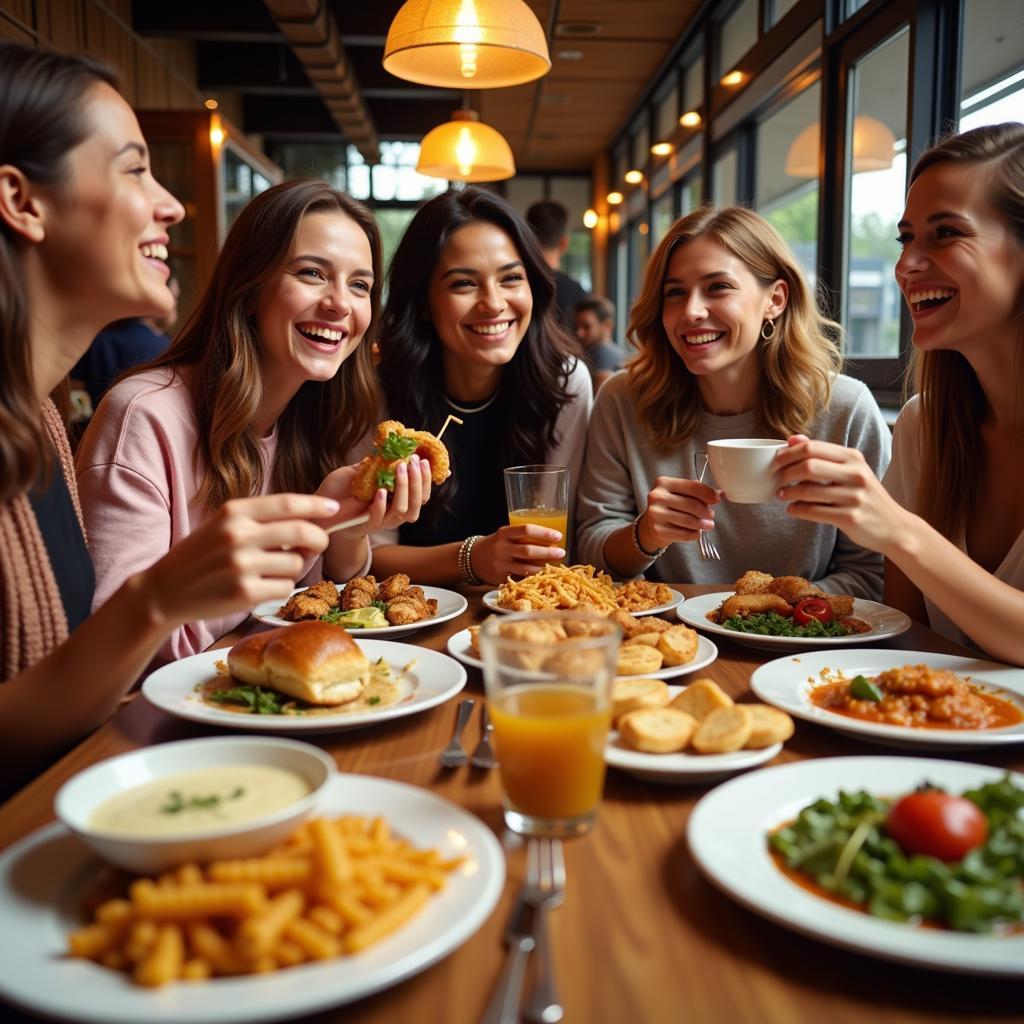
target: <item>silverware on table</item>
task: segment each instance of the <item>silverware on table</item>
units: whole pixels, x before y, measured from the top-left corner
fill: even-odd
[[[558,838],[531,838],[528,843],[526,897],[536,908],[534,927],[535,951],[533,980],[527,996],[525,1018],[534,1024],[555,1024],[562,1019],[563,1011],[554,981],[554,970],[548,930],[547,911],[563,903],[566,877],[562,845]]]
[[[509,919],[504,937],[509,950],[499,980],[481,1020],[481,1024],[519,1024],[520,1017],[519,1009],[527,959],[535,944],[532,932],[537,911],[533,905],[527,901],[528,887],[524,882]]]
[[[487,705],[483,704],[481,708],[481,737],[470,758],[470,764],[474,767],[482,769],[493,769],[498,764],[491,745],[490,739],[493,728],[488,712]]]
[[[443,767],[450,768],[459,767],[467,763],[468,757],[460,742],[461,735],[472,713],[475,701],[469,697],[460,702],[454,731],[451,740],[446,748],[441,752],[440,761]]]

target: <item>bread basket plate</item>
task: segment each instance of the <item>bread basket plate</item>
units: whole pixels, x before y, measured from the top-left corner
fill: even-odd
[[[717,608],[728,598],[733,596],[732,590],[691,597],[676,609],[677,617],[688,625],[756,649],[777,651],[790,650],[811,650],[849,646],[860,646],[900,635],[911,627],[911,618],[902,612],[880,603],[863,599],[854,599],[853,617],[863,620],[872,627],[871,632],[855,633],[842,637],[789,637],[744,633],[724,627],[707,619],[706,615]]]
[[[697,653],[692,661],[682,665],[666,667],[653,672],[648,672],[633,676],[624,676],[618,678],[645,678],[666,679],[678,677],[705,668],[718,658],[718,650],[715,644],[705,637],[699,635]],[[473,653],[470,641],[470,630],[467,628],[452,635],[447,642],[447,648],[450,655],[466,665],[483,670],[483,661]]]
[[[663,604],[640,610],[630,610],[630,614],[636,617],[640,617],[659,614],[674,609],[684,601],[684,596],[680,591],[670,588],[672,596],[671,600]],[[494,589],[485,593],[482,598],[483,602],[490,610],[509,615],[515,610],[498,605],[498,590]]]
[[[205,724],[251,731],[285,732],[336,731],[361,728],[424,711],[446,701],[463,689],[466,681],[466,671],[458,662],[444,654],[420,647],[388,641],[359,638],[357,643],[371,663],[382,657],[399,680],[400,693],[396,702],[377,709],[327,714],[291,715],[246,714],[211,705],[203,700],[199,692],[202,686],[219,676],[217,663],[226,661],[227,649],[211,650],[165,665],[151,674],[144,682],[141,692],[151,703],[172,715]]]
[[[466,942],[490,916],[501,894],[505,877],[504,855],[491,830],[475,816],[421,787],[359,774],[337,774],[325,788],[318,811],[325,816],[357,815],[384,816],[394,831],[419,847],[439,849],[443,858],[463,857],[463,864],[448,876],[448,884],[431,898],[423,910],[393,934],[359,954],[312,963],[267,974],[171,984],[157,991],[134,986],[124,975],[91,962],[67,957],[67,935],[81,924],[79,912],[106,867],[62,824],[50,824],[0,853],[0,941],[5,951],[0,980],[0,998],[46,1017],[102,1024],[244,1024],[285,1019],[307,1019],[322,1010],[348,1003],[390,987],[436,963]],[[473,970],[473,952],[460,953],[461,970]]]
[[[380,636],[394,639],[399,637],[408,635],[418,630],[445,622],[460,615],[469,606],[466,598],[454,591],[436,587],[423,586],[425,598],[438,600],[438,609],[435,615],[410,624],[380,627],[349,629],[355,638]],[[260,603],[252,609],[252,616],[259,621],[272,626],[286,626],[295,625],[291,621],[281,618],[277,613],[284,604],[284,600],[273,600]],[[293,590],[293,594],[301,592],[308,588],[303,587]],[[343,586],[338,589],[344,591]]]

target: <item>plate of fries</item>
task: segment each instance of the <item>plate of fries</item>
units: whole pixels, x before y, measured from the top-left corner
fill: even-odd
[[[121,942],[108,944],[110,968],[83,955],[69,956],[69,936],[77,934],[73,948],[96,952],[96,930],[83,932],[82,906],[110,882],[108,870],[63,825],[51,823],[0,854],[0,939],[6,951],[0,979],[0,997],[42,1015],[98,1024],[234,1024],[305,1017],[377,992],[423,970],[461,946],[488,919],[505,885],[504,855],[492,832],[473,815],[420,787],[362,775],[337,775],[327,788],[319,808],[321,826],[308,825],[289,840],[286,860],[303,859],[302,843],[316,843],[315,828],[342,838],[341,856],[397,864],[385,876],[386,893],[347,897],[337,888],[285,926],[289,941],[277,943],[263,961],[237,977],[219,976],[255,942],[264,942],[263,925],[255,916],[227,924],[201,908],[207,897],[193,893],[215,866],[184,865],[149,887],[159,894],[181,885],[174,922],[145,920],[150,907],[133,910],[139,928],[128,927]],[[156,973],[151,961],[168,959],[157,946],[170,931],[178,933],[179,950],[169,958],[187,982]],[[279,856],[223,863],[256,879],[273,875]],[[280,888],[275,880],[269,906],[284,906],[299,888]],[[141,933],[155,930],[158,938],[147,945]],[[257,879],[249,888],[266,889]]]

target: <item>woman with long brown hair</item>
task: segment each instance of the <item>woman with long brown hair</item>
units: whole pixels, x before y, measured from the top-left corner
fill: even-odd
[[[917,395],[906,403],[895,428],[893,460],[883,485],[856,451],[795,437],[777,459],[793,519],[835,526],[859,543],[883,554],[886,560],[885,600],[959,643],[970,642],[994,657],[1024,666],[1024,338],[1024,124],[1010,123],[979,128],[941,141],[921,156],[913,168],[900,237],[903,250],[894,272],[914,322],[911,376]]]
[[[116,90],[113,74],[94,61],[0,42],[0,629],[0,757],[5,785],[105,720],[172,630],[195,618],[215,618],[288,593],[303,563],[294,549],[323,550],[329,539],[312,521],[338,513],[337,501],[296,493],[228,503],[206,526],[127,579],[92,614],[93,568],[82,525],[67,434],[51,397],[102,326],[125,316],[160,316],[172,307],[166,260],[167,230],[183,216],[182,206],[151,177],[144,140],[132,110]]]
[[[879,472],[889,461],[889,431],[866,387],[840,373],[840,327],[821,316],[793,253],[771,225],[748,208],[706,206],[682,218],[671,227],[648,262],[641,293],[632,311],[628,337],[639,352],[627,367],[601,387],[591,420],[586,464],[578,504],[580,557],[623,577],[644,573],[659,580],[729,584],[749,569],[808,578],[828,591],[876,599],[881,594],[881,558],[848,540],[833,527],[793,521],[781,503],[740,504],[723,501],[694,466],[694,458],[712,439],[785,438],[797,431],[862,449]],[[721,561],[702,561],[695,543],[702,531],[712,531]]]
[[[355,467],[346,465],[352,451],[373,426],[380,402],[367,339],[375,326],[381,288],[381,247],[377,225],[366,207],[319,180],[283,182],[254,198],[231,228],[210,282],[195,313],[165,355],[118,383],[105,397],[87,431],[77,457],[79,487],[97,571],[97,601],[203,523],[227,500],[280,491],[314,492],[339,500],[342,509],[326,525],[367,512],[370,521],[335,533],[322,559],[306,559],[304,578],[345,580],[369,568],[368,533],[416,518],[430,491],[429,466],[416,458],[398,467],[393,497],[381,488],[368,506],[349,495]],[[179,657],[201,650],[245,618],[238,614],[182,626],[160,652],[165,657]]]

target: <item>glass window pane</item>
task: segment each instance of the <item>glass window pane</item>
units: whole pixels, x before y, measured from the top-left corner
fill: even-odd
[[[549,197],[563,203],[568,211],[569,246],[563,257],[561,270],[581,283],[585,290],[590,290],[592,278],[591,267],[591,233],[583,223],[583,214],[590,205],[592,196],[591,179],[585,176],[552,176],[549,180]]]
[[[962,90],[959,129],[963,131],[976,127],[1011,121],[1024,121],[1024,17],[1006,18],[1006,0],[966,0],[964,7]]]
[[[787,12],[795,6],[798,0],[775,0],[771,7],[770,24],[773,26],[778,23]]]
[[[719,70],[722,75],[734,67],[742,57],[758,40],[758,0],[744,0],[739,6],[721,25],[719,40]]]
[[[629,266],[630,270],[629,279],[628,306],[632,305],[639,293],[643,280],[643,276],[650,250],[650,239],[649,226],[646,220],[640,219],[629,226]]]
[[[820,85],[815,83],[758,125],[755,205],[759,212],[774,225],[794,250],[805,270],[814,279],[817,255]]]
[[[652,216],[651,221],[650,244],[652,248],[657,245],[673,222],[674,218],[674,208],[672,190],[670,189],[652,205]]]
[[[629,311],[628,276],[628,232],[622,231],[618,236],[615,251],[615,258],[614,301],[616,308],[616,337],[625,338]]]
[[[850,73],[850,90],[853,101],[852,133],[848,126],[847,158],[852,162],[847,237],[847,275],[843,319],[849,338],[849,353],[856,355],[895,357],[899,351],[900,300],[892,270],[899,255],[897,223],[904,207],[906,175],[906,136],[909,33],[906,28],[854,65]]]
[[[530,205],[535,202],[545,198],[544,176],[540,175],[518,175],[504,182],[504,194],[513,207],[524,217]]]
[[[737,193],[737,178],[738,164],[736,150],[732,148],[715,161],[713,172],[713,201],[718,206],[735,205]]]
[[[650,140],[646,114],[645,112],[638,124],[635,125],[631,143],[631,152],[630,169],[637,169],[646,170],[649,158],[649,150]]]
[[[658,102],[656,112],[656,141],[663,141],[669,139],[675,131],[679,114],[678,105],[678,89],[676,85],[675,75],[673,72],[671,86]]]
[[[693,175],[683,183],[680,195],[680,216],[686,215],[699,207],[702,201],[701,189],[702,183],[699,175]]]
[[[683,112],[697,109],[703,104],[704,82],[704,63],[702,55],[688,66],[684,72],[683,95]]]

